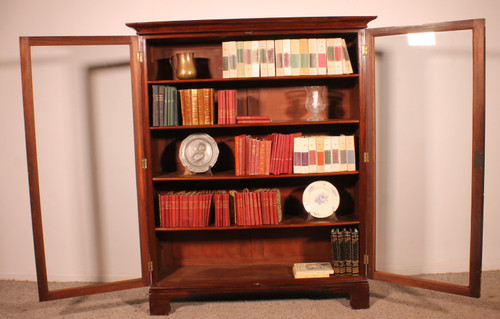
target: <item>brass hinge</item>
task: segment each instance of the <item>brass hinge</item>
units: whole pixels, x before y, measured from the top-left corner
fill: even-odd
[[[362,48],[362,56],[367,56],[368,54],[368,47],[367,45],[363,45]]]
[[[144,157],[141,161],[141,165],[143,169],[147,169],[148,165],[147,164],[147,159],[145,158]]]
[[[153,271],[153,265],[152,261],[149,261],[148,264],[148,271],[151,272]]]
[[[368,152],[364,152],[364,163],[368,163],[369,161],[369,154]]]
[[[137,52],[137,61],[139,62],[143,62],[143,53],[141,52]]]
[[[369,264],[369,255],[364,255],[364,264],[367,265]]]

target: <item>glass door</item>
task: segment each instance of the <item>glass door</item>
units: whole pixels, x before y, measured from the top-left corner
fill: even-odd
[[[144,177],[140,159],[144,158],[141,126],[139,70],[137,37],[22,37],[20,41],[26,138],[35,256],[40,300],[49,300],[144,286],[149,284],[147,233],[144,200]]]
[[[368,278],[400,284],[478,297],[480,292],[483,214],[485,107],[484,20],[469,20],[416,26],[372,29],[366,32],[367,56],[367,105],[368,201],[367,206],[369,219],[368,262]]]

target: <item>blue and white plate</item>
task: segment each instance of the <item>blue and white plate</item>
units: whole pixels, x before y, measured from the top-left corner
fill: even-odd
[[[307,187],[304,191],[302,199],[305,210],[312,216],[316,218],[325,218],[330,216],[335,213],[339,206],[340,201],[340,197],[337,189],[330,183],[326,181],[315,181],[307,186]]]

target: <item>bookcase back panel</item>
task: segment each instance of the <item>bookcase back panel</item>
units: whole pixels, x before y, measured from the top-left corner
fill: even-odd
[[[164,45],[160,46],[152,45],[148,46],[148,80],[152,81],[159,80],[178,80],[175,74],[175,70],[177,63],[175,56],[177,53],[190,52],[194,53],[195,62],[196,66],[198,79],[213,79],[222,78],[222,51],[220,43],[206,43],[194,45],[190,44],[176,45]],[[171,63],[171,58],[173,58]]]
[[[287,263],[317,260],[327,261],[331,259],[330,227],[317,227],[313,233],[307,229],[257,229],[217,231],[190,231],[165,234],[161,234],[162,241],[160,247],[162,259],[166,265],[174,265],[178,266],[217,264],[260,263]]]

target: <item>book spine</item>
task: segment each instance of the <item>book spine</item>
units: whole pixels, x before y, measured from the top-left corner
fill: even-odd
[[[343,58],[343,73],[346,74],[352,74],[353,72],[353,70],[349,55],[345,39],[342,38]]]
[[[298,39],[291,39],[291,68],[292,76],[299,76],[300,74],[300,40]]]
[[[347,171],[356,171],[355,152],[355,141],[354,136],[350,135],[351,136],[346,136],[346,142],[347,162]]]
[[[326,45],[326,39],[324,38],[320,38],[318,39],[317,40],[317,52],[318,50],[317,59],[317,64],[318,70],[317,74],[320,75],[326,75],[327,73],[327,66]]]
[[[299,39],[300,63],[300,75],[309,75],[309,54],[308,49],[309,51],[308,44],[308,39],[306,38],[301,38],[303,39]]]
[[[244,41],[236,41],[236,56],[237,78],[241,78],[245,77],[245,56]]]
[[[229,43],[227,42],[222,42],[222,74],[223,78],[229,78]]]
[[[342,135],[338,137],[339,143],[339,162],[340,160],[339,169],[341,171],[347,171],[347,158],[346,141],[346,137]]]
[[[331,172],[333,171],[332,166],[332,137],[330,136],[325,136],[324,139],[324,158],[325,172]]]
[[[237,46],[236,41],[229,41],[228,44],[229,55],[228,62],[228,68],[229,78],[234,78],[238,77],[238,73],[237,69],[238,63]]]
[[[315,38],[309,38],[308,41],[309,61],[309,75],[317,75],[318,73],[318,64],[317,62],[318,58],[317,39]]]
[[[267,53],[267,49],[266,40],[260,40],[258,41],[259,47],[259,56],[260,76],[263,77],[269,77],[268,68]]]
[[[312,173],[316,173],[317,171],[317,161],[316,142],[316,137],[312,136],[307,138],[308,142],[309,160],[309,172]]]
[[[325,172],[325,168],[324,151],[324,136],[317,136],[316,139],[317,162],[317,172],[320,173]]]
[[[283,39],[283,75],[286,76],[290,76],[292,75],[291,56],[291,39]]]
[[[272,40],[267,40],[266,43],[267,56],[268,70],[268,76],[272,77],[276,75],[275,66],[275,54],[274,41]]]
[[[274,41],[275,47],[275,66],[276,76],[282,76],[284,75],[283,62],[283,41],[282,39],[278,39]]]

